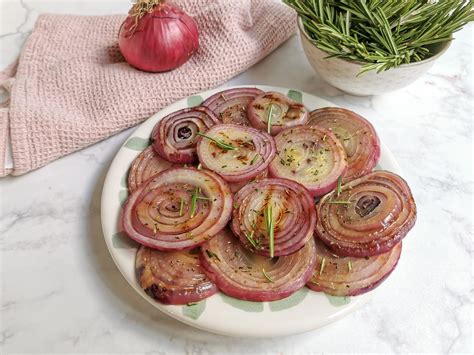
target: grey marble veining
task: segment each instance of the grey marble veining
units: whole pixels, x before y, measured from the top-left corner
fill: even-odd
[[[54,352],[69,353],[137,352],[151,354],[183,353],[188,354],[221,354],[225,353],[296,354],[329,352],[384,353],[426,352],[433,353],[472,353],[474,284],[472,271],[473,263],[473,25],[458,33],[450,49],[425,76],[405,89],[381,96],[364,98],[348,96],[323,82],[307,63],[298,38],[294,37],[265,59],[226,85],[263,84],[289,87],[305,91],[361,113],[373,122],[381,138],[396,156],[413,191],[418,205],[418,222],[408,240],[398,268],[369,304],[339,321],[317,331],[279,339],[249,340],[212,335],[189,327],[169,318],[153,308],[129,287],[114,265],[103,240],[100,224],[100,192],[107,168],[118,148],[130,134],[129,130],[24,176],[0,180],[0,262],[1,282],[0,347],[4,353]],[[0,43],[0,66],[4,67],[17,56],[38,14],[44,12],[90,14],[124,13],[130,5],[129,1],[50,1],[13,0],[1,2]]]

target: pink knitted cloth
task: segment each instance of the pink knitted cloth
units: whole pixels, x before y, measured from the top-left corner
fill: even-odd
[[[94,17],[62,15],[44,15],[40,16],[22,51],[18,65],[13,65],[0,74],[0,86],[10,92],[10,100],[0,108],[0,177],[8,174],[19,175],[40,167],[60,157],[85,147],[119,132],[144,120],[160,109],[183,97],[220,85],[239,73],[245,70],[271,52],[295,31],[295,14],[278,0],[183,0],[177,2],[184,10],[196,19],[200,33],[200,50],[184,66],[167,73],[152,74],[139,71],[129,66],[120,54],[117,43],[118,28],[124,19],[123,15]],[[4,161],[8,134],[10,135],[14,167],[5,170]]]

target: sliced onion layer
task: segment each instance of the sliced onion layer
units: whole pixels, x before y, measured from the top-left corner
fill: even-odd
[[[178,163],[192,163],[197,159],[196,150],[196,139],[198,131],[203,133],[220,121],[211,110],[205,107],[194,107],[192,108],[184,109],[170,114],[159,121],[152,131],[153,147],[158,154],[163,158],[171,162]]]
[[[152,176],[173,166],[173,164],[163,159],[154,151],[153,147],[150,146],[140,153],[131,165],[128,177],[128,186],[129,192],[135,191],[141,184],[147,180]]]
[[[290,255],[277,257],[272,259],[252,253],[243,247],[233,235],[227,230],[223,230],[214,238],[202,246],[200,257],[203,269],[207,276],[213,281],[222,292],[232,297],[244,300],[260,302],[280,300],[287,297],[304,286],[311,276],[315,264],[316,254],[314,238],[310,238],[303,248]]]
[[[414,225],[416,220],[416,206],[410,190],[405,181],[397,175],[386,171],[376,171],[358,179],[354,180],[343,186],[340,194],[333,192],[323,197],[318,204],[317,210],[318,218],[316,229],[317,235],[327,246],[339,255],[361,257],[371,256],[386,253],[402,240]]]
[[[344,183],[365,175],[373,170],[377,163],[380,157],[380,142],[375,130],[371,123],[361,116],[351,111],[342,108],[326,107],[314,111],[310,113],[309,125],[314,125],[325,128],[331,131],[342,144],[346,152],[348,167],[343,180]]]
[[[269,125],[271,128],[270,132],[272,135],[276,135],[282,130],[288,127],[304,124],[307,122],[309,116],[308,111],[303,104],[297,102],[278,92],[267,92],[256,97],[250,104],[248,108],[248,117],[252,126],[261,130],[267,131]],[[272,121],[269,123],[269,119]]]
[[[225,227],[231,216],[232,210],[232,194],[227,184],[216,174],[210,171],[191,168],[173,168],[162,172],[151,178],[130,195],[124,207],[122,218],[123,229],[129,237],[141,244],[158,250],[182,250],[192,248],[205,242]]]
[[[289,128],[279,133],[275,138],[277,149],[277,155],[270,165],[269,168],[270,175],[274,177],[285,178],[297,181],[306,187],[313,196],[322,196],[335,188],[339,177],[344,174],[347,168],[346,156],[343,146],[331,132],[325,129],[318,127],[299,126],[297,127]]]
[[[320,241],[316,239],[316,244],[317,258],[313,274],[307,285],[311,290],[323,292],[336,296],[354,296],[365,293],[375,288],[385,280],[395,268],[400,257],[402,245],[401,241],[397,244],[389,251],[380,255],[363,258],[347,257],[338,256],[334,254]]]
[[[217,292],[217,287],[204,273],[201,267],[199,259],[199,250],[195,249],[188,251],[165,252],[141,246],[137,253],[135,265],[137,278],[140,285],[149,296],[158,301],[165,304],[178,305],[196,302],[211,296]]]
[[[276,153],[275,143],[273,137],[264,132],[258,130],[254,128],[238,125],[224,124],[214,126],[206,132],[206,136],[198,139],[197,150],[200,162],[205,167],[217,173],[229,182],[238,182],[247,181],[257,176],[266,170]],[[222,142],[226,146],[221,146]]]
[[[248,105],[256,96],[261,95],[264,91],[254,88],[237,88],[223,91],[217,93],[205,100],[202,104],[212,110],[220,119],[222,123],[237,124],[249,126],[250,124],[248,120],[247,111]]]
[[[254,178],[254,179],[247,181],[237,182],[233,183],[229,183],[230,190],[234,193],[238,192],[239,190],[247,184],[255,181],[259,181],[267,177],[268,175],[268,170],[265,170]]]
[[[293,181],[285,179],[265,179],[245,185],[234,197],[234,208],[231,226],[233,231],[239,238],[243,246],[259,255],[271,256],[271,245],[269,229],[267,225],[268,211],[270,207],[274,226],[273,230],[274,234],[274,256],[288,255],[302,248],[313,236],[316,217],[313,199],[303,186]]]

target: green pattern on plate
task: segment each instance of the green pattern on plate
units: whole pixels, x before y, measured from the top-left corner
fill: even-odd
[[[129,173],[128,169],[127,172],[122,176],[121,183],[120,182],[121,187],[126,188],[127,188],[128,184],[128,171]]]
[[[223,301],[228,304],[234,307],[242,310],[248,312],[263,312],[264,306],[265,305],[261,302],[254,302],[241,300],[234,298],[228,296],[222,293],[220,293],[221,296]]]
[[[302,302],[308,293],[309,292],[308,288],[305,287],[290,296],[284,299],[278,301],[270,302],[269,301],[270,310],[273,312],[281,311],[295,306]]]
[[[206,306],[206,301],[204,300],[199,302],[188,305],[183,305],[182,310],[183,315],[192,319],[197,320],[201,315],[204,311]]]
[[[293,90],[289,90],[287,94],[288,97],[295,101],[299,103],[303,103],[302,97],[302,93],[298,91]]]
[[[346,305],[350,303],[350,297],[346,296],[345,297],[335,296],[327,294],[324,295],[328,298],[330,304],[333,306],[338,307]]]
[[[119,200],[122,207],[123,205],[127,199],[128,197],[128,190],[121,190],[119,193]]]
[[[187,98],[187,106],[189,107],[193,107],[198,106],[204,101],[202,97],[197,95],[198,96],[191,96]]]
[[[125,147],[133,150],[140,151],[144,150],[147,146],[148,147],[151,143],[149,138],[133,137],[126,142]]]
[[[131,239],[122,231],[122,232],[115,233],[112,237],[112,244],[114,248],[121,249],[128,249],[137,248],[138,244]]]

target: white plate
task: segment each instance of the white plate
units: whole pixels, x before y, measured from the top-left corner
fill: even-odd
[[[234,336],[257,337],[268,337],[288,335],[308,331],[322,326],[342,317],[368,301],[374,291],[357,297],[335,297],[311,291],[306,288],[281,301],[259,303],[238,300],[219,293],[195,305],[187,306],[166,306],[155,301],[145,294],[138,283],[135,274],[134,266],[137,244],[125,236],[119,227],[119,217],[122,204],[128,196],[126,182],[129,167],[137,155],[148,145],[150,133],[157,122],[169,113],[188,107],[198,105],[205,99],[219,90],[212,90],[179,101],[162,110],[141,124],[121,148],[112,163],[105,180],[101,203],[101,215],[104,237],[109,250],[118,268],[130,285],[152,305],[172,317],[192,326],[214,333]],[[277,91],[288,95],[294,99],[304,103],[310,110],[335,105],[315,96],[297,91],[277,87],[254,86],[265,91]],[[400,168],[390,151],[382,143],[379,167],[400,174]]]

